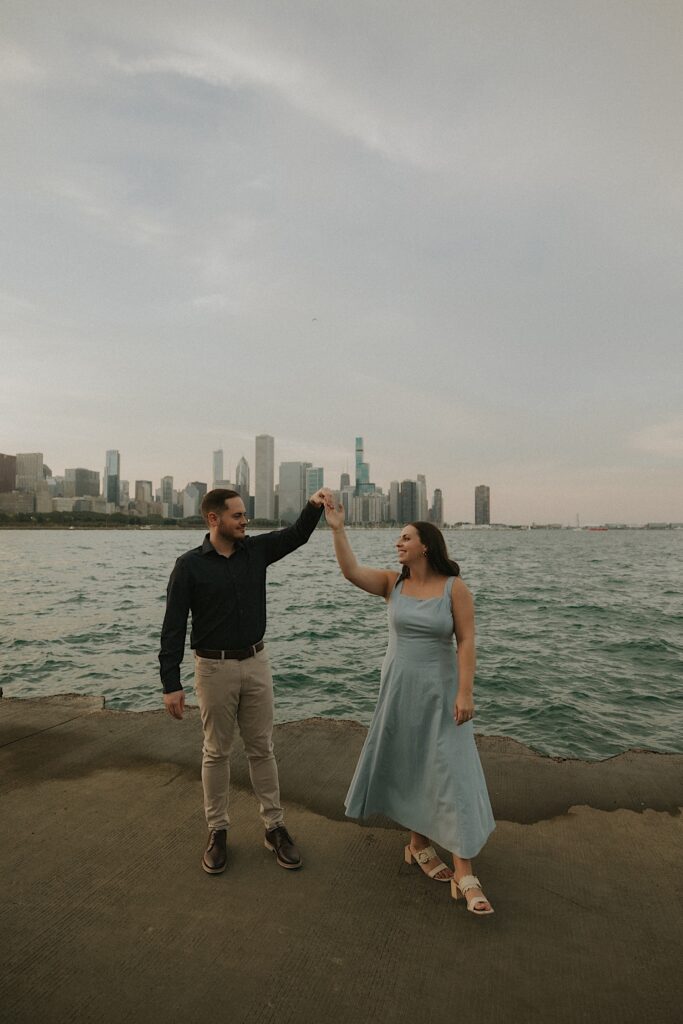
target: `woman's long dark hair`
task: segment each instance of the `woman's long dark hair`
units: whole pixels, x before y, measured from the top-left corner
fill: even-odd
[[[408,524],[414,527],[427,550],[426,556],[430,566],[438,575],[449,576],[460,576],[460,569],[458,563],[450,559],[442,532],[432,523],[418,521]],[[400,579],[410,578],[410,570],[408,566],[403,566]]]

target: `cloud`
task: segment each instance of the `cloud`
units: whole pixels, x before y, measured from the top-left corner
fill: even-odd
[[[388,159],[406,163],[425,169],[437,166],[430,143],[417,123],[403,119],[395,112],[373,108],[364,89],[358,94],[343,81],[336,80],[315,64],[256,45],[248,39],[244,45],[235,45],[197,35],[184,41],[183,49],[127,59],[112,53],[107,59],[111,68],[127,75],[176,75],[233,91],[256,89],[274,94],[293,109],[320,122],[341,135],[357,140],[367,149]]]
[[[637,450],[661,456],[667,456],[677,458],[683,456],[683,418],[675,418],[664,422],[653,424],[634,434],[631,440],[632,447]]]
[[[44,78],[44,70],[36,60],[31,53],[8,41],[5,45],[0,45],[0,83],[6,86],[38,82]]]
[[[60,201],[74,208],[83,219],[105,229],[107,233],[133,245],[156,245],[167,239],[173,232],[172,226],[158,214],[132,200],[124,181],[115,179],[112,174],[98,169],[95,173],[88,167],[72,169],[73,177],[58,176],[44,179],[42,183],[44,188]]]

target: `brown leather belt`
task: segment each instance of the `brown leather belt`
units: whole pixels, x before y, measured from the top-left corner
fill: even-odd
[[[264,642],[261,641],[256,644],[244,649],[238,650],[212,650],[196,649],[195,654],[202,658],[221,660],[244,660],[254,656],[257,653],[264,649]]]

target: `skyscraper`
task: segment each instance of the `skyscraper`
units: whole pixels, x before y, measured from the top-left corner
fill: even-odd
[[[98,497],[100,494],[100,475],[98,471],[90,470],[82,468],[65,468],[64,491],[65,497]]]
[[[400,497],[400,486],[398,481],[391,481],[389,487],[389,508],[388,512],[389,520],[394,522],[398,522],[400,517],[400,505],[399,501]]]
[[[399,500],[399,519],[402,524],[410,523],[417,520],[417,481],[405,480],[401,482]]]
[[[145,502],[150,503],[153,499],[153,487],[151,481],[139,480],[135,480],[135,502]]]
[[[305,502],[306,472],[310,467],[310,463],[294,462],[280,463],[279,472],[279,520],[286,523],[292,523],[296,521]]]
[[[201,499],[197,487],[192,483],[188,483],[185,489],[179,497],[179,500],[182,504],[182,514],[183,518],[195,517],[199,515],[199,507]]]
[[[255,440],[255,519],[271,520],[275,518],[274,511],[274,438],[269,435],[258,435]]]
[[[163,513],[165,517],[173,517],[174,513],[174,501],[173,476],[166,476],[161,479],[160,500],[165,507]]]
[[[16,456],[12,455],[0,454],[0,492],[4,493],[14,491],[16,486]]]
[[[20,491],[36,493],[41,490],[44,482],[43,463],[43,453],[16,453],[16,489]]]
[[[490,488],[486,485],[479,485],[475,487],[475,525],[490,525]]]
[[[212,487],[213,488],[217,487],[218,481],[223,481],[223,474],[224,470],[223,461],[224,454],[222,448],[213,452],[213,464]]]
[[[248,463],[243,455],[236,467],[235,473],[236,489],[246,506],[248,502],[250,491],[250,472]]]
[[[417,474],[417,519],[420,521],[426,521],[428,516],[428,501],[427,494],[426,477],[421,474]]]
[[[431,522],[439,528],[443,527],[444,518],[443,507],[443,498],[441,489],[436,488],[434,492],[432,508],[430,512]]]
[[[118,505],[119,501],[120,471],[120,454],[118,450],[108,450],[106,453],[105,466],[103,480],[103,496],[106,502],[111,504]]]
[[[364,442],[362,437],[356,437],[355,442],[355,491],[356,495],[372,493],[375,489],[374,485],[370,482],[369,475],[370,469],[369,464],[364,461]]]
[[[310,468],[306,469],[305,492],[305,500],[308,500],[318,490],[324,486],[324,471],[322,467]]]
[[[343,491],[345,488],[350,486],[350,476],[347,472],[343,472],[340,477],[340,491]]]

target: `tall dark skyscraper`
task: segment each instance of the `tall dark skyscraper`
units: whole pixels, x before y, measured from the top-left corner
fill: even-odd
[[[403,525],[418,520],[418,493],[417,482],[412,480],[405,480],[401,482],[399,497],[399,520]]]
[[[430,509],[431,522],[439,528],[443,527],[444,518],[443,507],[443,498],[441,489],[436,488],[434,492],[432,508]]]
[[[103,484],[103,496],[106,502],[116,505],[119,505],[120,473],[120,454],[118,450],[107,450],[106,455]]]
[[[490,488],[486,485],[479,485],[475,487],[475,525],[490,525]]]
[[[364,442],[362,437],[356,437],[355,444],[355,495],[362,495],[375,492],[375,488],[374,484],[370,482],[369,474],[370,470],[369,464],[364,461]]]
[[[15,490],[16,482],[16,455],[0,454],[0,492],[10,492]]]

